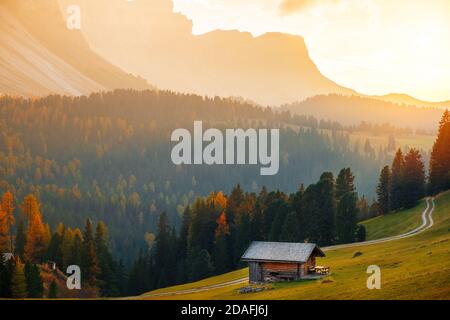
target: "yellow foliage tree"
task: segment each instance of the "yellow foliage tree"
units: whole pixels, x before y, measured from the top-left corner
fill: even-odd
[[[26,261],[37,263],[41,262],[45,254],[48,245],[49,237],[49,231],[44,224],[42,220],[42,216],[40,210],[40,205],[36,198],[32,195],[28,195],[24,200],[22,207],[22,209],[28,218],[28,225],[24,256]]]
[[[3,196],[0,205],[0,252],[12,252],[12,244],[10,232],[11,226],[15,224],[14,211],[14,197],[11,192],[6,192]]]

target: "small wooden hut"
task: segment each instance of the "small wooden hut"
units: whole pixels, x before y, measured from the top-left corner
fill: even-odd
[[[274,242],[264,242],[254,241],[249,247],[241,258],[242,261],[248,262],[249,268],[249,283],[261,283],[271,281],[284,281],[297,280],[303,278],[312,273],[315,273],[316,261],[316,257],[325,257],[324,253],[316,244],[310,243],[296,243]]]

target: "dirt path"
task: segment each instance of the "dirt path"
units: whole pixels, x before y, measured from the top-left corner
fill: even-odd
[[[339,249],[357,247],[393,241],[410,237],[421,233],[430,228],[435,224],[432,216],[435,206],[434,198],[426,198],[426,207],[422,214],[422,224],[415,229],[403,234],[399,235],[375,240],[341,245],[336,245],[322,248],[323,251],[327,251]],[[136,297],[126,298],[129,299],[143,299],[153,297],[162,297],[167,296],[188,294],[201,292],[235,285],[248,282],[248,277],[213,285],[170,292],[146,294]]]

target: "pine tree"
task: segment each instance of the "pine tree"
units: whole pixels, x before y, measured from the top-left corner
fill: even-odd
[[[102,296],[114,297],[119,295],[119,291],[115,272],[114,267],[114,263],[108,245],[108,233],[106,225],[101,221],[97,224],[95,240],[96,248],[97,257],[98,256],[100,272],[98,277],[100,289]]]
[[[289,212],[289,208],[288,204],[285,199],[279,198],[270,203],[266,212],[268,216],[274,218],[269,218],[271,222],[270,229],[268,237],[269,241],[279,241],[281,234],[284,222]],[[243,251],[241,249],[241,256]]]
[[[316,202],[318,205],[317,211],[315,212],[317,220],[316,220],[318,232],[316,237],[318,245],[326,245],[333,244],[335,239],[335,232],[336,220],[335,222],[336,212],[335,185],[333,175],[331,172],[326,172],[321,175],[320,179],[317,185],[318,190]]]
[[[73,249],[74,243],[74,232],[70,227],[65,229],[62,238],[60,247],[61,257],[62,264],[61,265],[62,269],[66,269],[69,265],[81,265],[76,263],[75,262],[73,258],[74,253]]]
[[[98,259],[96,252],[95,243],[93,236],[92,223],[90,219],[87,219],[85,227],[84,236],[84,240],[82,254],[82,264],[83,280],[91,286],[95,287],[97,284],[97,276],[99,275],[100,271]]]
[[[212,274],[213,267],[211,261],[210,255],[206,250],[197,248],[193,248],[189,256],[190,257],[189,261],[190,269],[190,281],[195,281],[206,278]]]
[[[393,160],[392,167],[391,177],[390,192],[390,206],[392,210],[397,210],[401,209],[404,205],[405,201],[404,174],[404,159],[402,151],[399,148]]]
[[[290,211],[286,217],[283,224],[282,229],[280,236],[280,240],[282,241],[289,242],[301,242],[302,240],[299,233],[300,228],[299,226],[297,213],[294,211]]]
[[[305,208],[304,197],[305,189],[303,183],[299,189],[291,198],[291,210],[295,212],[296,217],[295,221],[293,217],[290,218],[292,223],[295,222],[296,234],[294,238],[301,242],[305,239]],[[291,229],[291,233],[293,232],[293,228],[285,226],[283,229],[288,233],[287,228]],[[286,226],[286,220],[285,223]]]
[[[155,242],[154,250],[152,257],[154,260],[154,264],[156,284],[157,287],[163,287],[174,283],[176,276],[176,242],[175,231],[170,228],[167,214],[165,212],[160,215],[158,227],[158,233]]]
[[[70,265],[77,265],[81,266],[83,263],[83,245],[82,234],[81,230],[77,228],[77,229],[74,230],[74,234],[71,249],[72,247],[71,252],[69,262],[70,260]]]
[[[217,227],[215,233],[214,251],[212,256],[213,260],[214,272],[217,274],[222,274],[230,271],[230,266],[231,258],[229,252],[229,246],[228,248],[230,230],[226,217],[225,212],[223,212],[217,221]]]
[[[405,194],[405,200],[404,205],[406,208],[410,208],[416,205],[417,201],[422,198],[425,194],[425,176],[424,165],[422,161],[421,155],[419,151],[415,149],[411,149],[405,157],[404,174],[404,187],[407,192]]]
[[[20,299],[22,298],[26,298],[28,294],[27,289],[27,287],[23,263],[21,263],[20,259],[17,259],[15,263],[11,278],[11,294],[12,298]]]
[[[177,261],[178,259],[177,268],[177,283],[184,283],[188,281],[187,266],[188,242],[190,223],[191,225],[192,214],[190,206],[187,206],[184,211],[182,219],[182,222],[179,234],[177,245]]]
[[[429,171],[429,175],[430,193],[435,194],[450,189],[450,118],[450,113],[447,109],[443,115],[439,124],[439,129],[437,138],[433,146],[430,162]]]
[[[47,250],[46,259],[52,261],[53,261],[58,265],[56,266],[62,267],[63,265],[62,249],[61,247],[65,230],[64,224],[60,223],[57,228],[57,230],[53,235],[50,240],[49,245]]]
[[[1,200],[0,207],[0,252],[12,252],[11,227],[15,224],[14,211],[14,198],[11,192],[6,192],[3,196]]]
[[[55,281],[52,281],[49,287],[48,298],[51,299],[56,299],[58,297],[57,294],[57,286]]]
[[[44,288],[43,283],[38,266],[30,263],[26,263],[25,267],[25,271],[26,285],[28,294],[27,298],[42,298],[44,293]]]
[[[338,202],[336,220],[336,234],[339,243],[351,243],[355,241],[355,235],[357,224],[357,212],[358,214],[357,203],[358,198],[355,190],[354,181],[354,177],[350,169],[349,168],[341,170],[338,176],[336,186],[336,191]]]
[[[120,260],[116,267],[117,283],[118,288],[120,296],[124,296],[127,292],[127,279],[128,281],[126,268],[122,261],[123,260]]]
[[[352,173],[350,168],[345,168],[340,171],[340,172],[336,180],[336,190],[335,194],[336,198],[336,201],[340,201],[345,195],[349,193],[353,193],[355,190],[353,173]]]
[[[15,254],[21,258],[23,258],[25,250],[26,239],[26,235],[25,228],[23,220],[20,220],[17,228],[15,242]]]
[[[381,171],[379,181],[376,192],[377,192],[377,199],[379,214],[383,215],[387,214],[390,210],[390,189],[389,191],[390,185],[391,175],[389,166],[385,166]]]

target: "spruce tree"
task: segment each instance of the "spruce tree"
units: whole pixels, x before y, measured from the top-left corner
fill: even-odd
[[[24,265],[25,264],[21,263],[20,259],[17,259],[15,263],[11,278],[11,294],[12,298],[19,299],[26,298],[28,294],[27,290],[27,286],[25,274]]]
[[[21,258],[23,258],[25,250],[26,239],[26,235],[24,221],[21,219],[18,224],[16,232],[15,245],[15,254]]]
[[[15,268],[15,264],[14,259],[10,259],[9,261],[3,261],[3,259],[2,258],[3,263],[1,265],[0,270],[1,268],[0,277],[0,298],[10,298],[12,297],[11,286],[12,275]]]
[[[290,242],[301,242],[302,240],[300,236],[299,230],[300,230],[297,213],[294,211],[290,211],[286,217],[284,221],[284,223],[281,230],[280,239],[281,241]]]
[[[389,191],[390,185],[391,175],[389,166],[385,166],[382,170],[380,174],[379,181],[376,192],[377,192],[378,211],[380,215],[386,215],[390,210],[390,189]]]
[[[100,272],[98,277],[100,290],[102,296],[113,297],[119,295],[116,276],[114,268],[114,263],[108,245],[108,233],[106,225],[101,221],[97,224],[95,240],[96,250],[97,257],[98,257]]]
[[[187,282],[188,276],[187,271],[186,273],[187,267],[187,262],[188,244],[189,230],[191,222],[192,216],[192,212],[190,206],[187,206],[184,211],[182,219],[182,222],[177,243],[177,274],[176,279],[177,277],[177,283],[183,283]]]
[[[335,222],[336,212],[335,183],[332,172],[326,172],[321,175],[319,182],[317,184],[316,202],[317,206],[316,217],[316,222],[318,230],[317,239],[317,243],[320,245],[329,245],[334,243],[335,239],[335,232],[336,220]]]
[[[200,280],[206,278],[212,274],[213,267],[211,261],[209,253],[205,249],[193,248],[190,254],[190,281],[195,281]]]
[[[411,149],[405,157],[404,176],[405,200],[404,205],[406,208],[410,208],[416,205],[417,201],[422,198],[425,194],[425,176],[424,165],[422,161],[421,155],[419,151],[415,149]]]
[[[357,224],[357,212],[358,214],[357,203],[358,198],[355,190],[354,181],[354,177],[350,169],[349,168],[341,170],[338,176],[336,186],[336,191],[338,202],[336,220],[336,235],[339,243],[351,243],[355,241],[355,235]]]
[[[57,290],[57,286],[55,281],[52,281],[49,287],[48,298],[51,299],[56,299],[58,297]]]
[[[228,223],[226,220],[226,216],[223,212],[217,221],[217,227],[215,233],[214,251],[212,256],[214,269],[215,274],[222,274],[230,271],[231,260],[229,248],[228,246],[229,242],[229,235],[230,231]]]
[[[439,124],[439,129],[437,138],[433,146],[429,168],[429,179],[430,193],[435,194],[450,189],[450,118],[450,113],[447,109],[443,115]]]
[[[390,206],[392,210],[397,210],[401,209],[404,205],[405,201],[405,193],[406,191],[404,187],[404,158],[401,149],[398,149],[393,161],[392,166],[390,190]]]
[[[28,298],[42,298],[44,293],[44,288],[42,278],[40,274],[40,271],[38,266],[30,263],[28,262],[25,266],[25,274],[27,290],[28,294]]]
[[[84,239],[82,253],[82,281],[94,287],[97,285],[97,278],[100,272],[99,264],[95,246],[95,242],[93,236],[92,223],[90,219],[87,219],[84,234]]]

